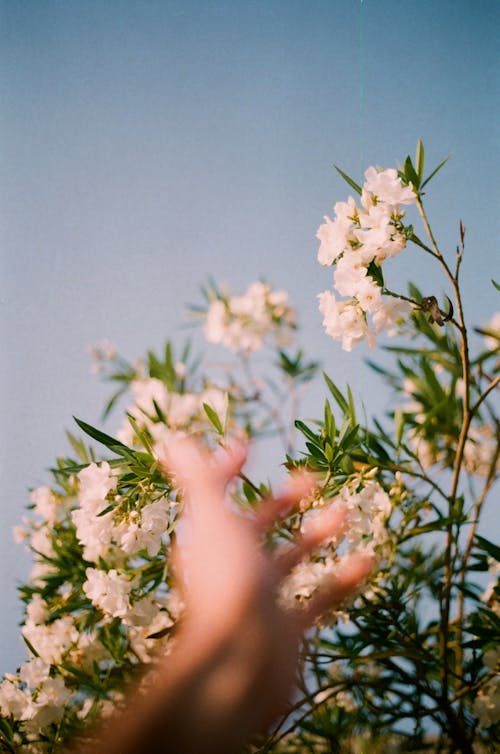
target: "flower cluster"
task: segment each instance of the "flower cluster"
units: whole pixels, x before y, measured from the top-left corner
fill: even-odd
[[[21,632],[31,658],[0,682],[0,748],[22,754],[48,754],[124,701],[123,686],[141,665],[154,670],[154,657],[169,652],[184,609],[172,560],[173,540],[182,547],[183,532],[177,530],[183,495],[165,465],[173,433],[194,434],[209,446],[223,445],[234,436],[258,440],[272,433],[283,441],[288,471],[305,468],[315,475],[318,487],[267,531],[261,545],[284,555],[299,535],[312,538],[332,516],[338,534],[293,568],[277,596],[282,608],[309,607],[324,585],[349,566],[349,558],[366,552],[376,556],[377,574],[357,598],[330,615],[306,637],[299,714],[285,736],[266,742],[266,752],[328,750],[334,738],[343,750],[358,750],[358,732],[366,744],[382,733],[384,749],[418,719],[411,745],[415,750],[429,749],[426,722],[440,728],[440,748],[489,745],[500,733],[500,697],[498,635],[500,549],[481,535],[481,511],[500,474],[499,418],[493,390],[499,385],[499,313],[476,331],[484,337],[483,349],[474,355],[472,339],[467,340],[457,269],[452,288],[456,312],[440,323],[422,302],[436,299],[409,286],[411,300],[384,288],[381,266],[401,251],[409,239],[440,263],[445,259],[405,227],[402,207],[416,202],[431,245],[435,243],[423,209],[424,149],[419,143],[415,165],[408,156],[401,171],[368,169],[362,189],[347,179],[362,199],[338,203],[318,231],[320,264],[335,266],[333,282],[340,301],[329,290],[319,295],[327,333],[340,340],[347,351],[362,340],[373,346],[377,332],[393,329],[414,302],[416,309],[406,326],[412,341],[390,348],[398,356],[394,372],[377,365],[376,370],[402,399],[381,421],[361,421],[351,389],[343,391],[325,374],[329,394],[321,419],[300,421],[296,399],[318,366],[281,349],[295,328],[295,316],[285,292],[254,282],[241,297],[211,288],[203,316],[207,341],[224,345],[237,355],[205,374],[186,346],[178,360],[168,342],[162,357],[152,352],[132,367],[105,341],[92,351],[96,370],[118,386],[106,411],[128,392],[129,400],[116,438],[77,420],[84,432],[106,449],[101,457],[84,440],[69,435],[72,450],[52,466],[52,481],[31,491],[29,510],[14,535],[30,549],[34,563],[28,583],[19,589],[26,607]],[[271,487],[242,473],[230,487],[231,503],[249,517],[273,495]],[[263,372],[253,354],[267,342],[276,348]],[[448,640],[436,628],[449,613]],[[436,699],[447,704],[447,716],[436,716]],[[476,574],[489,570],[492,583],[477,581]],[[295,452],[296,428],[303,437],[301,450]],[[407,737],[397,751],[407,751]],[[445,263],[447,281],[454,275]],[[349,626],[334,625],[341,617]]]
[[[327,501],[322,498],[313,501],[312,507],[305,511],[301,527],[304,532],[314,523],[314,517],[325,515],[325,510],[340,510],[346,513],[345,536],[343,555],[360,551],[372,553],[387,539],[386,523],[391,513],[391,502],[388,495],[378,482],[372,479],[361,479],[355,476],[349,483],[343,486],[338,495]],[[305,604],[324,582],[334,577],[337,570],[341,565],[341,560],[331,547],[327,547],[322,555],[306,559],[297,565],[283,585],[280,594],[280,600],[284,607],[293,607],[297,602]],[[333,545],[341,544],[334,540]]]
[[[205,336],[210,343],[220,343],[234,352],[250,353],[261,348],[267,338],[271,338],[279,345],[283,346],[289,343],[291,333],[295,328],[295,313],[288,301],[287,291],[273,291],[267,283],[256,282],[251,284],[243,295],[232,295],[213,291],[207,313],[204,328]]]
[[[398,254],[405,248],[407,238],[402,221],[405,213],[399,207],[416,202],[416,195],[411,184],[404,186],[395,169],[379,171],[372,167],[365,172],[365,182],[361,194],[361,207],[357,206],[352,196],[345,202],[337,202],[334,207],[335,216],[333,220],[327,216],[317,232],[320,243],[318,257],[319,263],[326,266],[335,265],[334,286],[338,293],[349,298],[340,302],[330,290],[319,294],[320,309],[327,334],[341,341],[344,350],[351,351],[354,344],[365,339],[369,347],[374,346],[376,334],[387,329],[391,335],[403,316],[410,311],[411,305],[404,301],[396,299],[383,300],[380,282],[380,267],[385,260]],[[371,327],[367,316],[371,315]]]
[[[207,427],[207,417],[203,405],[208,405],[219,417],[224,426],[228,417],[228,392],[216,386],[208,386],[198,392],[181,391],[169,389],[165,382],[155,377],[144,376],[133,380],[129,386],[135,402],[127,408],[127,414],[117,434],[118,439],[126,445],[133,445],[136,440],[134,428],[128,417],[132,417],[140,428],[147,429],[155,442],[165,435],[165,427],[172,431],[201,430]]]

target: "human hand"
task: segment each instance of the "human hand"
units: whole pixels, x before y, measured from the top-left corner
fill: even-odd
[[[181,544],[177,551],[176,563],[186,605],[186,617],[178,640],[189,652],[193,646],[200,655],[213,657],[204,703],[205,727],[220,719],[225,743],[232,752],[253,734],[269,725],[283,710],[293,689],[300,640],[308,626],[327,609],[334,609],[357,589],[373,568],[373,557],[357,554],[342,558],[336,575],[313,596],[306,607],[285,611],[276,599],[280,585],[292,568],[314,549],[333,536],[340,538],[346,527],[346,511],[339,507],[323,510],[286,550],[270,555],[263,550],[262,541],[265,532],[300,500],[311,493],[313,484],[310,475],[296,474],[278,497],[262,501],[251,518],[240,514],[226,499],[226,487],[240,471],[246,459],[246,448],[240,445],[210,454],[193,441],[176,440],[170,444],[165,463],[176,484],[183,489],[185,504],[181,527]],[[221,741],[213,751],[223,751]]]
[[[237,511],[227,498],[226,489],[246,461],[246,448],[240,445],[211,454],[192,440],[171,439],[161,466],[183,492],[184,508],[178,530],[178,542],[174,561],[186,608],[170,653],[157,661],[154,674],[145,676],[136,693],[131,693],[126,708],[99,734],[91,749],[77,749],[86,754],[196,754],[234,754],[282,713],[293,692],[300,640],[308,626],[327,609],[334,609],[357,590],[373,566],[372,556],[359,554],[342,557],[335,575],[309,601],[308,606],[286,611],[277,600],[278,589],[294,565],[328,538],[340,538],[347,526],[347,512],[340,507],[324,509],[289,547],[271,554],[265,552],[262,541],[267,530],[313,489],[311,476],[296,474],[277,497],[262,501],[251,517]]]

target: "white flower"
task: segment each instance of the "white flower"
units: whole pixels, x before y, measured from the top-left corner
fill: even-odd
[[[49,614],[47,604],[38,593],[35,593],[27,606],[26,611],[29,620],[33,622],[33,624],[40,624],[45,622]]]
[[[351,237],[351,229],[353,225],[353,219],[357,217],[358,211],[354,199],[350,196],[347,202],[337,202],[334,208],[335,216],[334,222],[327,216],[324,217],[325,223],[319,227],[316,236],[320,241],[320,246],[318,252],[318,261],[323,265],[331,265],[343,251],[349,247],[349,241]]]
[[[42,486],[33,490],[30,496],[30,501],[35,504],[35,512],[43,518],[50,524],[54,524],[57,520],[58,516],[57,513],[58,501],[52,490],[46,486]]]
[[[89,697],[84,700],[84,701],[81,707],[77,712],[77,716],[80,720],[84,720],[88,715],[96,702],[95,698]]]
[[[356,290],[355,297],[363,311],[372,313],[377,311],[381,304],[381,289],[368,274],[367,276],[360,280]]]
[[[146,596],[134,604],[127,613],[124,619],[124,623],[134,626],[151,626],[159,611],[159,607],[154,597]]]
[[[126,615],[129,609],[129,595],[132,588],[132,583],[125,574],[120,574],[113,568],[107,573],[99,569],[91,568],[86,568],[87,581],[83,585],[83,590],[95,606],[99,608],[106,614],[115,617],[122,617]]]
[[[376,263],[380,265],[387,258],[396,256],[406,245],[406,239],[404,235],[395,225],[392,207],[384,202],[378,202],[376,205],[372,204],[367,212],[362,212],[359,217],[360,229],[355,232],[356,238],[362,245],[360,252],[367,263],[374,259]]]
[[[170,397],[169,391],[166,386],[159,378],[148,378],[142,379],[138,379],[131,382],[130,389],[134,399],[134,404],[128,407],[126,413],[132,417],[141,426],[149,428],[152,426],[152,419],[157,416],[156,406],[165,415],[167,416]],[[125,416],[122,425],[116,434],[117,439],[126,445],[130,446],[134,444],[134,431],[127,416]]]
[[[410,182],[407,186],[403,185],[395,169],[378,170],[374,167],[369,167],[365,173],[365,179],[364,189],[374,194],[378,200],[394,205],[415,203],[416,195]]]
[[[342,341],[342,348],[347,351],[351,351],[354,344],[366,338],[368,347],[375,345],[375,337],[373,332],[367,324],[365,314],[361,307],[353,301],[343,302],[337,302],[331,291],[326,291],[318,295],[320,311],[323,315],[323,324],[327,334],[334,338]]]
[[[360,254],[356,251],[345,253],[337,263],[334,275],[334,284],[337,291],[343,296],[356,297],[356,294],[367,275],[367,269]]]
[[[108,462],[103,462],[99,465],[92,463],[80,471],[77,476],[79,483],[79,501],[82,506],[88,505],[104,503],[109,492],[116,487],[117,480],[116,475],[114,475]]]
[[[216,299],[211,302],[208,309],[204,326],[204,333],[208,342],[214,343],[218,343],[222,342],[225,334],[226,320],[226,308],[223,301]]]
[[[388,300],[381,301],[377,309],[373,314],[372,319],[376,334],[388,328],[388,336],[395,335],[397,331],[396,326],[400,324],[405,316],[412,310],[412,305],[408,302],[392,298]]]
[[[47,663],[52,664],[57,664],[61,662],[63,655],[78,639],[79,634],[74,625],[72,616],[65,616],[56,620],[49,624],[36,624],[30,619],[27,620],[22,630],[23,635],[27,638],[36,651],[39,657]]]
[[[170,505],[168,500],[163,499],[147,505],[141,511],[141,520],[129,522],[123,521],[116,528],[116,536],[123,551],[130,554],[143,550],[147,550],[150,557],[157,555],[161,546],[161,538],[169,524],[169,509]]]
[[[34,689],[40,685],[44,681],[48,679],[51,665],[39,657],[35,657],[22,665],[19,672],[19,675],[22,682],[32,689]]]
[[[45,578],[55,573],[57,573],[57,569],[55,565],[51,563],[43,561],[36,561],[30,572],[30,578],[35,586],[43,586],[45,582]]]
[[[295,313],[288,303],[288,294],[284,291],[273,291],[266,283],[256,282],[249,286],[245,294],[236,296],[225,296],[223,300],[217,296],[209,304],[204,327],[205,336],[209,342],[220,343],[231,350],[237,352],[250,353],[262,347],[266,338],[271,336],[279,343],[284,344],[295,325]]]
[[[336,563],[331,559],[329,559],[325,562],[303,561],[296,566],[292,571],[289,577],[284,582],[280,591],[279,600],[284,607],[292,607],[298,602],[303,602],[309,599],[315,591],[317,591],[327,578],[334,572]]]
[[[112,541],[113,535],[113,512],[109,511],[101,516],[108,504],[106,499],[109,493],[116,488],[117,478],[106,461],[99,465],[92,463],[78,473],[79,491],[78,499],[81,507],[71,512],[71,517],[76,529],[77,538],[84,547],[83,557],[90,562],[97,562],[100,556],[104,556]]]
[[[30,538],[31,532],[27,529],[25,525],[18,525],[13,527],[12,532],[13,538],[15,543],[18,544],[25,541]]]
[[[199,396],[191,393],[174,393],[169,396],[168,406],[166,412],[166,418],[170,426],[175,427],[180,427],[184,426],[199,412],[200,406]]]
[[[25,710],[21,719],[33,721],[40,730],[54,722],[58,722],[62,717],[64,713],[64,707],[72,692],[65,685],[61,677],[56,678],[47,678],[43,683],[39,689],[36,698]]]
[[[32,698],[29,690],[21,690],[17,684],[9,679],[5,679],[0,684],[0,710],[2,714],[7,717],[11,716],[15,719],[21,719],[31,702]]]
[[[71,515],[75,527],[78,540],[83,546],[83,555],[84,559],[90,562],[97,562],[101,556],[105,556],[112,543],[114,534],[114,529],[113,512],[111,511],[103,515],[99,515],[104,509],[105,502],[101,501],[95,503],[86,505],[73,511]]]
[[[158,378],[148,377],[150,378],[139,380],[134,380],[131,384],[130,388],[135,402],[135,406],[142,412],[148,415],[156,415],[155,403],[162,411],[166,411],[168,400],[168,391],[165,384]]]
[[[77,645],[72,648],[70,655],[70,661],[79,667],[85,672],[92,673],[93,671],[94,663],[98,663],[109,660],[110,656],[108,651],[101,642],[96,631],[86,631],[79,634]]]
[[[54,555],[51,533],[50,529],[46,526],[43,526],[34,531],[31,537],[31,546],[34,551],[49,558]]]

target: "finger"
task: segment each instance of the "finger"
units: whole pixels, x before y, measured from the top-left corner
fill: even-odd
[[[310,496],[315,488],[315,481],[313,477],[310,473],[302,471],[298,471],[291,474],[285,485],[280,495],[272,498],[267,498],[262,501],[254,511],[254,521],[257,531],[262,533],[271,527],[282,518],[301,500]]]
[[[218,449],[212,458],[212,463],[214,471],[220,482],[224,486],[239,473],[247,460],[248,452],[248,444],[241,442],[234,441],[229,443],[223,448]]]
[[[208,467],[208,459],[202,450],[200,444],[189,438],[172,435],[165,445],[163,457],[161,461],[168,474],[174,477],[175,484],[184,487],[189,487],[193,479],[193,470],[199,471]]]
[[[202,491],[222,494],[228,482],[240,471],[246,460],[247,454],[247,446],[242,443],[233,443],[210,454],[200,443],[188,438],[171,437],[165,449],[165,457],[162,459],[170,474],[174,475],[175,483],[184,488],[188,495],[198,494]]]
[[[361,588],[373,569],[375,562],[375,556],[371,553],[348,553],[339,562],[337,570],[312,598],[306,608],[296,610],[296,617],[304,630],[325,612],[337,609],[346,599],[354,597],[357,591]]]
[[[303,523],[300,536],[295,539],[291,547],[283,551],[276,559],[278,572],[281,578],[285,575],[299,562],[312,551],[328,541],[335,538],[335,545],[339,543],[348,526],[348,510],[344,504],[333,504],[326,508],[319,511],[317,515],[311,516]]]

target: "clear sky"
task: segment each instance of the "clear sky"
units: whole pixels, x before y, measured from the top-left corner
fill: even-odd
[[[488,278],[498,277],[498,180],[499,137],[498,56],[500,6],[493,0],[187,0],[0,0],[1,275],[1,374],[0,671],[13,670],[24,655],[18,636],[19,609],[15,586],[26,574],[29,560],[11,540],[11,527],[20,521],[29,488],[44,483],[55,455],[66,450],[64,428],[72,428],[72,414],[97,424],[107,389],[89,374],[85,346],[107,337],[131,360],[178,331],[185,302],[196,302],[199,286],[210,275],[239,291],[260,276],[289,291],[302,316],[304,342],[341,386],[349,381],[369,408],[384,412],[389,400],[365,365],[363,348],[348,355],[323,334],[315,295],[331,285],[331,273],[317,265],[315,232],[325,212],[349,193],[332,167],[335,162],[359,180],[370,163],[390,167],[414,149],[418,136],[426,143],[429,165],[449,155],[452,159],[428,190],[429,212],[442,248],[454,253],[459,217],[467,228],[467,256],[463,267],[467,316],[479,325],[499,306]],[[394,286],[410,277],[427,292],[441,294],[442,288],[414,251],[394,263]],[[319,408],[323,390],[319,386],[310,401]]]

